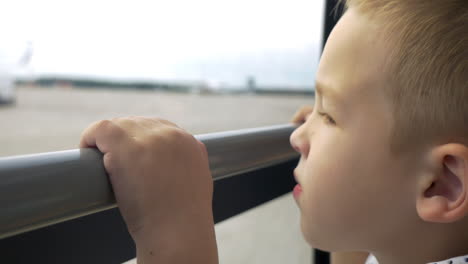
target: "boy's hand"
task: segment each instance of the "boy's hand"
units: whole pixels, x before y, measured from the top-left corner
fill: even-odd
[[[109,175],[118,206],[130,232],[137,245],[139,263],[149,260],[164,263],[215,263],[216,249],[212,211],[213,182],[209,168],[206,149],[203,144],[186,132],[169,121],[154,118],[132,117],[100,121],[91,125],[82,133],[80,148],[97,147],[104,155],[103,160],[105,168]]]
[[[313,112],[313,106],[302,106],[294,115],[292,119],[291,120],[292,123],[301,124],[305,122],[310,114]]]

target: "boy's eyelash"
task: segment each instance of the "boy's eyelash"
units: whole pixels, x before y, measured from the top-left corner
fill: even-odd
[[[323,117],[325,120],[327,124],[336,125],[336,123],[334,119],[332,117],[325,113],[319,112],[317,111],[319,115]]]

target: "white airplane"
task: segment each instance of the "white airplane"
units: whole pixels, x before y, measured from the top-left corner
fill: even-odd
[[[0,49],[0,104],[14,104],[16,101],[16,92],[14,71],[18,67],[26,66],[29,62],[32,56],[32,43],[28,42],[26,50],[19,60],[18,62],[12,62],[8,55],[8,51]]]

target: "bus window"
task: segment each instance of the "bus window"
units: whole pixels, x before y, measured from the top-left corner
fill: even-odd
[[[120,116],[138,115],[155,116],[170,120],[192,133],[197,134],[287,123],[299,106],[313,104],[314,81],[322,44],[323,2],[306,0],[158,0],[148,1],[72,0],[68,1],[46,0],[22,0],[3,3],[0,21],[0,36],[3,43],[14,43],[0,46],[0,118],[1,122],[0,157],[77,148],[81,132],[94,121]],[[264,225],[272,209],[266,209],[250,216],[251,222],[244,220],[234,221],[244,236],[236,239],[228,222],[219,224],[219,243],[221,263],[306,263],[311,259],[308,247],[302,241],[299,230],[293,234],[298,236],[285,244],[271,245],[271,241],[280,240],[289,230],[279,233],[282,227],[270,227],[272,239],[255,231],[255,224]],[[278,226],[297,225],[295,215],[278,219]],[[252,246],[239,239],[252,241]]]

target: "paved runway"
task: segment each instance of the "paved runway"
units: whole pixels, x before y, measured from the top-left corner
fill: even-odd
[[[211,95],[185,94],[149,91],[74,89],[63,87],[40,88],[32,87],[19,87],[18,92],[18,100],[16,106],[8,107],[0,106],[0,157],[5,156],[72,149],[77,147],[81,130],[94,121],[119,116],[137,115],[156,116],[171,120],[192,133],[196,134],[286,123],[299,106],[312,103],[313,97],[274,95]],[[291,195],[285,195],[269,203],[218,224],[216,228],[220,259],[221,264],[256,263],[280,264],[285,263],[310,264],[310,250],[300,234],[299,219],[299,212]]]

